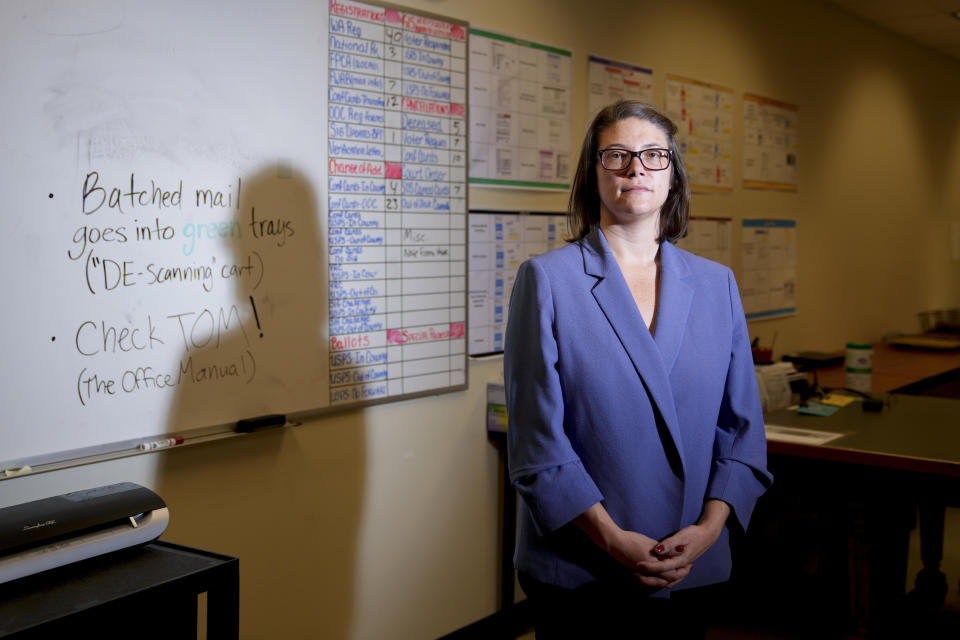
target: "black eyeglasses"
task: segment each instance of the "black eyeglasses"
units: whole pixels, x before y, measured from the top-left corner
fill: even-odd
[[[639,158],[642,166],[651,171],[658,171],[666,169],[670,166],[671,154],[670,149],[656,148],[649,148],[638,151],[633,151],[617,148],[610,148],[598,151],[598,155],[603,168],[610,171],[620,171],[626,169],[632,161],[633,157]]]

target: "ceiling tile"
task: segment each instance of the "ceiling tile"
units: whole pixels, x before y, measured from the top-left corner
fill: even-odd
[[[850,12],[872,21],[884,21],[892,19],[930,15],[939,12],[938,8],[928,0],[915,0],[911,1],[897,0],[827,0],[832,3]]]
[[[947,55],[955,58],[960,59],[960,45],[952,45],[948,46],[940,47],[939,50],[943,53]]]
[[[960,42],[960,21],[946,16],[931,16],[926,17],[902,19],[891,23],[891,27],[898,32],[911,35],[922,36],[937,34],[941,35],[948,34],[958,38],[958,42]]]
[[[960,11],[960,0],[927,0],[935,9],[949,13],[955,11]]]
[[[827,0],[828,4],[832,4],[841,10],[874,24],[879,28],[897,33],[919,44],[960,59],[960,55],[954,50],[960,47],[960,21],[948,14],[954,10],[960,11],[960,0]]]

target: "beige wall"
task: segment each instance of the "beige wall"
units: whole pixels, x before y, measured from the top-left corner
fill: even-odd
[[[836,349],[849,339],[876,339],[888,331],[917,329],[916,312],[960,304],[960,262],[950,261],[949,222],[960,220],[960,64],[814,2],[682,2],[543,0],[409,0],[410,6],[471,21],[473,25],[574,49],[574,138],[579,138],[585,123],[586,55],[596,54],[653,68],[658,100],[662,106],[664,74],[674,73],[733,87],[738,98],[746,91],[801,105],[801,190],[796,194],[736,189],[730,195],[695,195],[694,214],[794,218],[799,224],[798,316],[750,325],[766,343],[777,332],[777,352],[801,348]],[[501,377],[500,360],[470,363],[470,390],[316,418],[301,427],[0,483],[4,504],[129,479],[155,488],[169,504],[173,521],[164,539],[238,556],[241,560],[241,625],[243,638],[435,638],[495,612],[497,600],[499,478],[496,453],[484,435],[485,382]],[[566,203],[562,194],[471,189],[471,206],[559,211]]]

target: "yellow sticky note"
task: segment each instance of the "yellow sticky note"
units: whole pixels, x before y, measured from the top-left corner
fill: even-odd
[[[856,397],[852,396],[840,394],[829,394],[820,400],[821,403],[839,407],[843,407],[851,403],[856,401]]]

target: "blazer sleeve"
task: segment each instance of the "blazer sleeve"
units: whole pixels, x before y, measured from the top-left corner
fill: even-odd
[[[519,268],[511,296],[505,344],[504,364],[505,386],[508,411],[508,460],[511,481],[531,513],[539,534],[543,535],[564,525],[604,498],[587,472],[564,431],[564,403],[561,381],[557,366],[559,351],[554,328],[555,308],[549,280],[542,266],[533,261],[527,261]]]
[[[706,497],[723,500],[730,505],[742,529],[746,529],[757,500],[772,482],[772,477],[767,470],[765,429],[744,312],[736,283],[732,273],[727,274],[734,331],[729,366],[715,434],[713,461]]]

